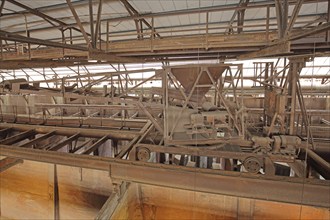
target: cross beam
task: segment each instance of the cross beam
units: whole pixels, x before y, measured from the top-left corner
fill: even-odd
[[[68,154],[69,153],[39,150],[35,149],[21,148],[13,146],[0,145],[0,155],[42,162],[107,171],[111,177],[118,180],[132,182],[176,188],[201,192],[211,193],[257,199],[291,203],[303,205],[310,205],[328,208],[330,201],[330,192],[329,181],[324,180],[310,179],[306,180],[299,178],[279,176],[274,176],[270,177],[259,175],[246,174],[217,170],[213,170],[198,168],[185,167],[173,165],[148,163],[109,158],[86,155]]]

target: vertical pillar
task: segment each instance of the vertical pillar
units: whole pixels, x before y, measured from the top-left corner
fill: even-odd
[[[289,79],[289,93],[290,99],[289,97],[290,103],[290,115],[289,126],[289,130],[288,134],[291,135],[295,134],[294,133],[295,111],[296,109],[296,92],[297,88],[298,72],[297,63],[295,62],[294,61],[291,65],[291,71],[288,73],[290,74]]]
[[[60,215],[59,200],[59,194],[58,183],[57,170],[57,166],[55,163],[54,168],[54,219],[56,220],[60,219]]]

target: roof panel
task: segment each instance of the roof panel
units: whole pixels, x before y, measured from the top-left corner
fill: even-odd
[[[201,7],[212,7],[215,1],[213,0],[202,0],[204,1],[200,1],[201,5]]]
[[[146,1],[149,6],[151,10],[151,12],[155,13],[156,12],[163,12],[164,10],[160,1]]]
[[[24,10],[24,9],[9,2],[5,1],[4,6],[2,13],[6,14],[7,13],[17,12],[20,11]]]
[[[150,13],[152,12],[151,8],[148,3],[149,2],[144,0],[141,0],[137,1],[129,1],[132,6],[141,14]]]
[[[199,14],[193,14],[189,15],[189,18],[190,24],[200,24],[200,23],[202,24],[206,22],[206,17],[205,13],[201,13]]]
[[[182,0],[178,1],[173,1],[175,6],[175,10],[181,10],[189,8],[187,6],[187,2],[185,0]]]
[[[314,14],[327,13],[328,3],[326,2],[317,2],[312,4],[308,4],[302,5],[302,6],[300,10],[299,15]]]
[[[172,0],[168,0],[170,1],[162,1],[160,2],[162,7],[163,11],[170,11],[175,9],[175,6]]]
[[[162,0],[129,0],[129,2],[140,14],[164,12],[169,11],[177,11],[202,7],[210,7],[222,5],[237,5],[240,0]],[[49,7],[40,9],[40,11],[50,16],[60,20],[68,24],[76,24],[75,20],[70,10],[65,4],[65,0],[17,0],[31,7],[36,8],[61,4],[60,9],[58,5],[52,9]],[[166,27],[177,27],[181,25],[196,25],[188,28],[197,28],[197,24],[206,22],[206,13],[199,14],[194,14],[174,16],[155,17],[155,28]],[[102,19],[118,17],[127,17],[129,15],[126,9],[120,1],[104,0],[102,15]],[[6,16],[1,17],[0,26],[2,30],[13,32],[20,31],[23,33],[25,30],[25,17],[19,14],[18,15]],[[327,2],[306,3],[301,9],[299,15],[318,14],[319,17],[327,12]],[[76,10],[88,33],[89,31],[89,13],[88,0],[77,0],[73,2]],[[209,19],[210,23],[217,23],[222,22],[224,26],[232,17],[234,11],[223,11],[221,12],[209,12]],[[110,30],[115,32],[124,31],[129,31],[136,32],[134,20],[118,22],[110,22]],[[31,14],[25,14],[28,21],[28,28],[37,28],[51,27],[51,25],[39,17]],[[266,9],[247,9],[245,13],[245,19],[249,20],[258,19],[264,19],[266,16]],[[40,31],[33,33],[33,36],[43,39],[52,38],[60,33],[56,30],[50,29],[46,31]],[[6,2],[5,7],[14,10],[22,10],[21,8]],[[98,1],[95,0],[93,10],[95,20],[96,18]],[[276,18],[274,7],[271,7],[270,13],[270,17]],[[264,21],[252,21],[247,24],[258,24]],[[302,17],[298,17],[297,21],[304,21],[308,22],[312,17],[307,21]],[[295,5],[290,5],[289,16],[290,16]],[[250,2],[258,2],[266,0],[250,0]],[[102,29],[106,30],[105,21],[102,25]],[[147,21],[151,23],[150,17]],[[300,23],[294,26],[299,27]],[[8,11],[3,12],[8,13]]]
[[[110,17],[114,17],[127,16],[129,15],[127,10],[123,5],[121,2],[117,1],[111,1],[106,4],[102,5],[104,6],[104,10],[102,10],[102,12],[110,15]]]
[[[62,4],[63,2],[63,0],[39,0],[35,1],[31,0],[24,0],[22,1],[23,0],[19,1],[21,3],[31,8],[36,8],[48,6]]]
[[[170,21],[168,17],[159,17],[161,18],[157,18],[154,20],[154,24],[156,28],[159,27],[163,27],[167,25],[171,26],[173,25],[171,21]]]
[[[266,18],[267,14],[266,9],[254,8],[250,9],[245,10],[245,19],[249,20],[251,19]],[[236,18],[237,20],[237,15]]]

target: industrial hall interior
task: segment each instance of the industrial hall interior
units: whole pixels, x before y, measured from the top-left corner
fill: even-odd
[[[182,220],[242,219],[295,220],[330,220],[330,0],[0,0],[0,220],[29,219],[81,220],[85,219],[106,220]]]

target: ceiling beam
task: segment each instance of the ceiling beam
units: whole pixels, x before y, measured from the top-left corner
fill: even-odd
[[[327,22],[330,23],[330,1],[328,1],[327,17]],[[326,41],[329,42],[330,42],[330,30],[328,30],[326,36]]]
[[[309,22],[307,20],[307,24],[305,25],[309,25],[318,22],[322,22],[327,20],[327,14],[325,13],[323,14],[316,14],[302,15],[298,17],[301,18],[305,20],[310,18],[314,20]],[[38,31],[51,30],[57,28],[59,28],[59,26],[55,27],[38,27],[30,28],[29,31],[31,32]],[[185,27],[184,28],[195,26],[199,24],[190,24],[188,25],[172,26],[168,26],[158,27],[158,29],[162,29],[179,28]],[[225,21],[221,21],[223,22],[209,22],[209,26],[214,25],[225,25],[229,22]],[[245,22],[261,22],[265,19],[244,19]],[[17,31],[11,33],[21,34],[25,34],[27,30],[20,30],[22,31]],[[274,21],[278,18],[274,17],[270,17],[269,19],[271,24],[277,21]],[[66,24],[68,28],[74,27],[77,23],[75,23]],[[112,32],[112,34],[131,32],[135,30],[127,30],[129,31],[116,32]],[[105,22],[110,20],[109,19],[101,19],[101,22]],[[91,23],[89,22],[82,22],[83,25],[88,25]],[[206,23],[201,23],[198,25],[205,26],[206,26]],[[130,17],[130,21],[134,18]],[[316,19],[313,18],[317,16],[318,18]],[[103,33],[101,34],[105,34],[107,33]],[[112,21],[113,20],[109,21],[112,22]],[[272,25],[275,26],[274,24]]]
[[[0,18],[2,15],[2,11],[4,7],[5,1],[7,0],[3,0],[1,1],[0,10]]]
[[[88,51],[88,48],[75,45],[59,43],[46,40],[38,39],[37,38],[25,37],[20,35],[14,34],[0,30],[0,39],[12,41],[22,42],[23,43],[29,43],[38,45],[42,45],[54,47],[64,48],[77,50],[84,51]]]
[[[295,33],[290,36],[289,35],[289,40],[295,40],[299,39],[312,35],[323,32],[330,30],[330,22],[326,22],[326,23],[319,25],[309,29],[300,30],[299,33]]]
[[[92,43],[93,48],[94,46],[94,41],[95,43],[94,35],[95,37],[94,32],[94,22],[93,7],[93,0],[89,0],[89,14],[90,22],[89,20],[90,30],[91,37]]]
[[[288,9],[289,5],[288,0],[275,0],[275,5],[277,21],[278,31],[278,36],[279,38],[283,38],[284,36],[284,31],[285,31],[287,27],[288,13]]]
[[[2,69],[12,69],[31,68],[40,68],[44,67],[51,68],[66,66],[72,66],[76,63],[74,61],[66,60],[53,61],[43,60],[31,60],[27,61],[19,60],[13,61],[15,60],[7,60],[5,61],[0,61],[1,70]]]
[[[53,26],[55,26],[54,22],[58,23],[60,25],[65,25],[64,23],[58,20],[43,13],[35,9],[29,7],[21,3],[14,0],[5,0],[7,1],[26,10],[31,13],[44,19],[45,20]]]
[[[274,45],[264,48],[261,49],[257,51],[252,52],[238,56],[238,59],[250,59],[264,57],[268,57],[278,55],[282,55],[290,53],[290,43],[291,42],[287,41],[286,42]]]
[[[225,32],[229,32],[232,28],[231,27],[234,22],[236,17],[239,15],[240,11],[244,13],[242,14],[244,14],[245,9],[240,9],[242,10],[235,10],[233,15],[232,16],[230,20],[227,28]],[[249,0],[240,0],[239,4],[238,2],[238,7],[244,6],[248,6],[247,5],[249,2]],[[238,18],[237,20],[239,20]],[[244,19],[244,16],[243,17]]]
[[[98,39],[101,41],[101,38],[98,37],[100,31],[101,33],[100,29],[101,19],[102,10],[103,0],[99,0],[98,9],[96,22],[95,33],[94,37],[93,48],[96,48],[96,46]]]
[[[140,17],[140,13],[126,0],[120,0],[124,5],[127,10],[131,16],[132,17]],[[149,22],[144,19],[146,18],[142,18],[140,19],[134,19],[135,22],[137,27],[137,32],[141,34],[143,29],[138,27],[138,22],[139,20],[145,24],[149,29],[154,30],[154,28]],[[157,36],[160,37],[161,37],[160,34],[156,33]],[[139,30],[140,28],[140,31],[138,31]],[[141,36],[143,36],[142,34]]]
[[[49,5],[36,8],[36,10],[41,11],[39,12],[52,11],[59,10],[68,8],[66,3],[60,3],[62,4]],[[250,4],[260,7],[274,6],[274,2],[273,1],[269,1],[263,0],[265,1],[257,2],[253,2]],[[217,6],[201,7],[189,9],[190,10],[193,10],[197,12],[198,10],[202,9],[202,10],[206,9],[210,9],[215,10],[219,8],[223,8],[223,5],[219,5]],[[78,0],[71,3],[75,6],[83,6],[86,4],[88,4],[88,0]],[[328,2],[328,0],[304,0],[304,3],[313,3]],[[17,14],[15,13],[5,13],[7,14],[2,14],[7,17],[12,16],[17,16]],[[289,4],[296,4],[297,0],[289,0]],[[228,7],[237,6],[236,4],[229,4],[224,7]],[[22,11],[22,13],[25,13],[29,11],[27,11]],[[182,12],[184,11],[182,10],[177,10]],[[171,13],[176,11],[170,11],[170,13]],[[188,10],[184,10],[187,11],[189,11]]]
[[[31,8],[25,5],[14,0],[2,0],[4,1],[2,2],[7,1],[24,9],[28,12],[29,12],[37,16],[42,18],[49,23],[54,27],[59,28],[57,29],[62,29],[68,26],[67,24],[63,22],[58,19],[54,18],[43,13],[39,10]],[[78,28],[74,27],[73,27],[73,29],[79,32],[81,31]],[[58,24],[59,25],[55,25],[52,21]],[[87,35],[89,35],[88,32]]]
[[[71,11],[73,16],[74,16],[75,20],[76,21],[80,31],[82,34],[86,42],[88,49],[90,46],[90,40],[83,26],[77,13],[74,8],[73,4],[72,4],[71,0],[66,0],[67,3]]]
[[[164,17],[180,15],[196,14],[201,13],[213,12],[228,11],[244,9],[266,8],[267,7],[275,7],[275,2],[273,1],[263,1],[259,2],[250,2],[248,5],[244,6],[238,6],[237,4],[223,5],[209,7],[193,8],[194,9],[180,10],[170,11],[154,13],[150,13],[138,16],[135,16],[134,19],[151,18]],[[126,17],[121,17],[106,19],[107,21],[112,22],[116,22],[126,20],[130,20],[133,18],[130,16]],[[315,3],[326,2],[329,0],[305,0],[303,4]],[[288,0],[288,5],[292,5],[296,4],[297,0]]]
[[[292,29],[297,18],[301,7],[303,3],[303,0],[298,0],[298,1],[295,6],[293,11],[289,22],[286,28],[284,35],[285,36],[290,33],[291,29]]]
[[[94,51],[90,51],[89,54],[89,59],[94,60],[105,61],[109,62],[122,63],[141,63],[145,62],[144,59],[138,58],[133,57],[135,58],[126,57],[122,56],[123,57],[117,56],[113,54],[102,52]]]

